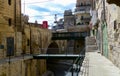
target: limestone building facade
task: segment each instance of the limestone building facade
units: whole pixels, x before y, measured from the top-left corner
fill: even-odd
[[[76,20],[76,25],[88,25],[90,20],[90,10],[92,6],[92,1],[90,0],[77,0],[75,12]]]
[[[100,0],[96,0],[95,4],[96,4],[95,10],[97,13],[97,18],[98,18],[100,22],[96,25],[93,27],[99,27],[95,29],[96,33],[96,35],[95,33],[99,49],[102,55],[103,55],[112,61],[116,66],[120,68],[120,63],[119,61],[120,57],[119,46],[120,40],[119,42],[120,35],[119,37],[120,31],[120,27],[119,29],[120,23],[120,7],[114,4],[110,4],[106,2],[108,1],[104,0],[106,1]]]
[[[0,76],[38,76],[38,75],[42,76],[42,74],[46,73],[47,69],[46,64],[46,60],[35,60],[29,55],[33,54],[36,54],[47,53],[47,50],[50,44],[54,42],[58,45],[58,48],[64,48],[63,46],[65,45],[63,41],[52,41],[51,38],[52,34],[50,30],[46,29],[42,29],[38,27],[34,27],[34,24],[31,24],[27,22],[29,21],[24,21],[23,17],[26,20],[30,19],[27,16],[25,17],[21,15],[21,0],[0,0]]]

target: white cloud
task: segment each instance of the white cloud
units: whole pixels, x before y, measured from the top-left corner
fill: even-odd
[[[29,22],[30,21],[31,22],[35,22],[36,18],[39,23],[40,23],[44,20],[48,20],[49,22],[47,23],[51,23],[50,24],[54,22],[54,15],[52,15],[57,13],[55,12],[62,13],[63,13],[65,9],[64,7],[69,5],[73,3],[75,4],[76,2],[76,0],[22,0],[22,13],[26,13],[25,14],[30,16]],[[52,12],[42,12],[44,11],[40,12],[40,10],[38,11],[31,8],[28,6],[35,6],[33,5],[38,6],[42,8],[46,8],[50,10]],[[30,17],[33,16],[42,16],[40,17],[36,17],[38,18],[34,17]],[[70,8],[72,9],[76,8],[74,7]],[[57,19],[61,18],[61,16],[57,16],[60,17]],[[25,8],[24,6],[25,4]],[[48,1],[50,2],[47,2]]]
[[[52,3],[60,4],[65,6],[71,4],[72,3],[76,3],[76,0],[54,0],[54,2]]]

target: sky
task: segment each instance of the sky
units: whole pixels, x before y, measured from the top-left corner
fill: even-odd
[[[74,13],[75,8],[76,0],[22,0],[22,13],[24,13],[24,14],[29,16],[29,22],[35,22],[37,20],[38,23],[42,23],[42,21],[47,20],[49,25],[52,25],[54,23],[55,19],[55,14],[57,14],[57,20],[60,20],[58,19],[63,18],[64,12],[65,10],[69,10],[70,8]]]

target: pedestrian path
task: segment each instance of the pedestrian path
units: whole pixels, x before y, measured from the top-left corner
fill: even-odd
[[[95,52],[87,52],[86,55],[85,59],[81,68],[81,73],[80,71],[79,76],[120,76],[120,69],[115,66],[112,62],[100,54],[101,53]]]

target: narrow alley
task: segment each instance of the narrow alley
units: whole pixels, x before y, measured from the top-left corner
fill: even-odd
[[[0,76],[120,76],[120,0],[0,0]]]

